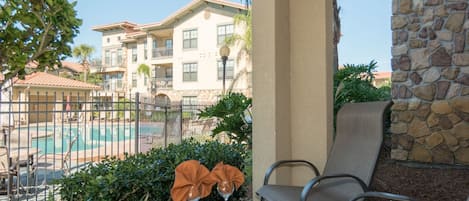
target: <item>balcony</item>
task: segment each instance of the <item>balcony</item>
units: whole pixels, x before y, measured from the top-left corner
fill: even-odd
[[[153,49],[152,50],[152,59],[165,58],[174,56],[173,55],[173,50],[172,48],[160,47],[159,48]]]
[[[123,86],[123,81],[120,79],[116,80],[106,80],[101,84],[102,90],[102,91],[107,92],[120,92],[125,91],[124,87]]]
[[[152,93],[156,93],[158,89],[172,89],[173,85],[172,81],[172,77],[168,77],[170,78],[153,78],[152,82],[152,86],[151,89]]]
[[[102,73],[119,72],[124,72],[126,71],[126,67],[122,64],[118,64],[120,65],[115,65],[113,66],[109,65],[105,65],[98,69],[97,72],[98,73]]]

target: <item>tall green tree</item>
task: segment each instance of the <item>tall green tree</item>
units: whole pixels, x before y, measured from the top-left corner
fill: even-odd
[[[42,71],[48,66],[61,65],[60,61],[71,55],[71,49],[70,45],[79,31],[79,27],[82,23],[82,20],[77,18],[77,13],[75,9],[76,2],[69,2],[69,0],[32,0],[28,1],[22,0],[9,0],[0,2],[0,73],[2,73],[5,81],[0,83],[0,87],[16,76],[23,80],[26,73],[25,66],[30,62],[34,62],[39,66],[34,70]]]
[[[91,55],[94,51],[94,47],[91,46],[86,44],[80,44],[80,45],[73,48],[73,56],[79,59],[80,60],[80,64],[82,64],[84,68],[84,80],[82,81],[87,82],[87,80],[90,62],[90,57]]]

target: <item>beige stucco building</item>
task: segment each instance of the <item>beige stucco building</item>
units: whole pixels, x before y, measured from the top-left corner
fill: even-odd
[[[244,34],[243,26],[234,25],[233,18],[236,14],[247,12],[245,6],[235,3],[217,0],[194,0],[186,6],[159,22],[147,24],[137,24],[129,22],[121,22],[93,27],[93,30],[102,32],[102,55],[103,67],[100,72],[104,74],[104,90],[108,92],[117,92],[121,96],[138,92],[145,98],[161,98],[156,102],[171,101],[182,101],[188,104],[192,104],[215,101],[222,92],[222,84],[223,70],[219,49],[224,43],[224,38],[234,34]],[[232,53],[228,58],[226,68],[226,88],[230,87],[235,77],[239,74],[239,78],[233,85],[233,90],[251,94],[250,76],[251,68],[250,62],[241,51],[242,44],[236,44],[230,47]],[[137,69],[142,63],[150,67],[151,76],[147,77],[138,73]]]
[[[9,112],[2,118],[10,119],[11,123],[3,119],[2,126],[10,125],[15,127],[25,124],[48,122],[62,122],[66,121],[74,115],[78,115],[77,111],[88,109],[92,106],[85,104],[93,91],[100,90],[99,86],[94,85],[75,80],[70,79],[43,72],[36,72],[26,76],[24,80],[14,79],[13,87],[9,88],[12,91],[7,91],[1,95],[4,95],[7,104],[11,100],[11,107],[6,104],[3,112]],[[89,117],[82,116],[79,118],[89,119]]]

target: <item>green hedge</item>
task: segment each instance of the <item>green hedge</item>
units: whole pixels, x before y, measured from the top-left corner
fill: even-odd
[[[232,145],[224,144],[214,141],[202,143],[196,142],[192,140],[186,140],[178,145],[170,145],[165,149],[161,148],[152,150],[146,154],[139,154],[132,156],[127,156],[126,160],[106,159],[102,163],[89,165],[82,170],[71,175],[55,181],[59,186],[60,195],[63,200],[77,201],[86,200],[100,201],[105,200],[170,200],[170,190],[173,184],[174,178],[174,171],[177,165],[184,161],[191,159],[198,160],[210,170],[220,161],[237,167],[241,170],[245,169],[244,158],[245,149],[240,145]],[[234,193],[232,200],[238,200],[246,195],[248,185],[244,184],[238,191]],[[202,199],[208,201],[223,200],[216,192],[215,185],[213,191],[209,197]]]

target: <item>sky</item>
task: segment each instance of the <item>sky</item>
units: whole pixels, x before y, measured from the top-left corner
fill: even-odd
[[[392,34],[390,26],[391,10],[391,0],[338,0],[341,11],[340,15],[341,19],[342,35],[339,45],[339,64],[368,64],[372,59],[378,62],[378,71],[391,71],[390,62],[391,56]],[[100,57],[101,49],[101,33],[90,30],[93,26],[113,23],[123,21],[129,21],[139,24],[143,24],[161,21],[163,19],[190,2],[192,0],[82,0],[78,0],[76,8],[78,12],[78,17],[83,19],[83,24],[80,28],[80,33],[75,39],[73,45],[86,44],[92,45],[95,49],[94,58]],[[231,0],[235,2],[240,2],[240,0]]]
[[[377,61],[378,71],[391,71],[390,61],[391,59],[392,33],[390,25],[392,12],[392,4],[391,0],[338,0],[338,3],[341,8],[340,19],[341,17],[341,28],[342,36],[338,47],[339,53],[339,64],[369,64],[371,60]]]

